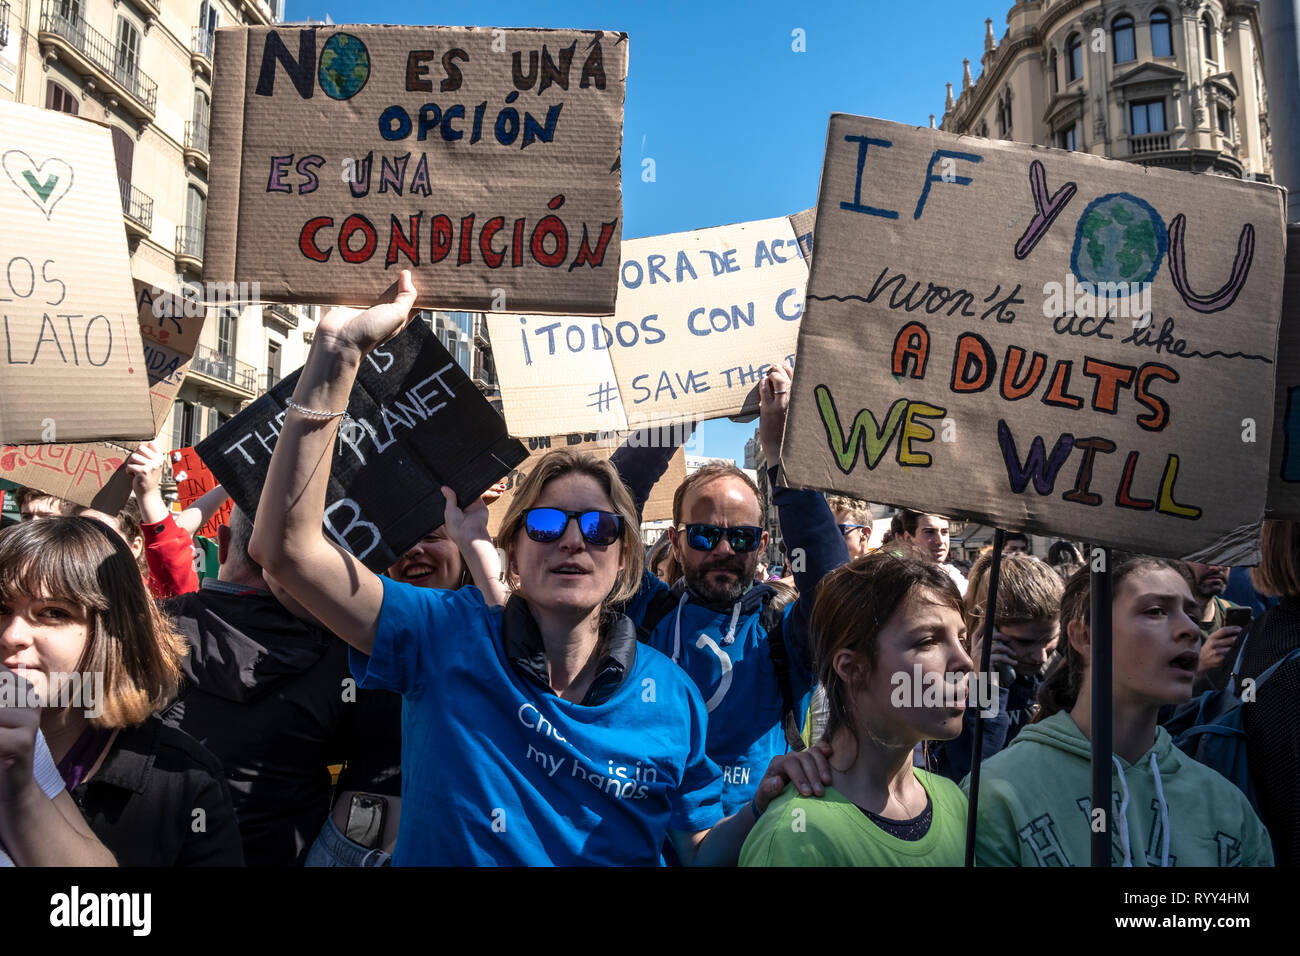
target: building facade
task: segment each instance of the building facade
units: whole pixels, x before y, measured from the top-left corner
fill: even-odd
[[[212,56],[215,29],[228,24],[269,24],[283,18],[283,0],[117,0],[0,0],[0,98],[77,115],[107,126],[111,132],[132,276],[149,285],[178,293],[201,284],[204,233],[208,188],[210,102],[214,82]],[[208,307],[194,360],[158,438],[174,447],[195,444],[304,359],[316,317],[316,309],[239,301]]]
[[[0,99],[67,112],[107,125],[112,136],[132,276],[146,284],[178,293],[201,285],[209,166],[209,121],[212,90],[214,31],[220,26],[282,22],[283,0],[119,0],[0,0]],[[195,358],[158,437],[161,444],[179,448],[197,443],[304,362],[321,312],[320,307],[258,303],[250,289],[237,292],[237,301],[208,306]],[[429,312],[423,318],[490,399],[497,396],[495,375],[482,314]]]
[[[1258,0],[1018,0],[1007,13],[1007,31],[995,41],[992,19],[987,20],[980,76],[973,80],[969,60],[965,60],[960,94],[954,99],[950,82],[940,128],[952,132],[1071,149],[1146,165],[1269,181],[1273,180]]]

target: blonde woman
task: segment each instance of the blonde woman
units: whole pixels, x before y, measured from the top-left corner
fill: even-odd
[[[697,688],[665,656],[637,643],[632,623],[609,609],[636,591],[644,559],[634,505],[613,467],[586,456],[554,451],[540,462],[517,492],[498,532],[515,592],[499,607],[473,586],[454,591],[419,588],[374,575],[351,555],[327,541],[321,531],[330,460],[338,422],[365,353],[406,326],[416,294],[407,271],[379,305],[366,311],[337,310],[322,319],[275,448],[252,537],[252,556],[319,620],[350,644],[359,684],[403,694],[402,818],[394,864],[660,864],[666,837],[685,863],[733,863],[756,815],[782,786],[780,767],[800,765],[787,757],[774,762],[754,804],[720,821],[721,774],[704,752],[706,710]],[[496,555],[481,502],[461,511],[447,488],[446,527],[477,581],[490,582]]]

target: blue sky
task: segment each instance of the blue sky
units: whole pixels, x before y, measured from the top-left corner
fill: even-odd
[[[629,72],[624,131],[624,238],[639,237],[784,215],[815,205],[829,114],[847,112],[921,125],[942,114],[946,81],[960,89],[963,57],[970,57],[977,77],[987,17],[993,17],[995,35],[1001,37],[1011,0],[931,0],[905,3],[856,0],[780,3],[769,0],[695,0],[691,2],[648,2],[644,0],[416,2],[412,0],[288,0],[288,19],[331,19],[337,23],[380,23],[610,29],[630,34]],[[739,459],[755,426],[722,421],[702,425],[696,454]],[[656,181],[642,182],[643,158],[655,159]],[[805,52],[794,52],[795,30],[802,30]]]

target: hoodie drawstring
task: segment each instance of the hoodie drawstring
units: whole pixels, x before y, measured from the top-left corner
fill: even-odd
[[[1169,867],[1169,848],[1171,836],[1168,812],[1163,792],[1162,782],[1155,753],[1153,751],[1150,756],[1150,762],[1153,774],[1155,790],[1160,806],[1162,833],[1162,867]]]
[[[1119,825],[1123,858],[1122,867],[1132,867],[1129,835],[1127,823],[1127,810],[1129,802],[1129,794],[1124,773],[1118,758],[1112,755],[1112,759],[1118,773],[1121,792],[1121,805],[1119,809]]]
[[[1154,751],[1149,755],[1155,789],[1161,815],[1162,849],[1161,866],[1167,868],[1169,864],[1169,849],[1171,836],[1169,817],[1156,755]],[[1129,794],[1124,773],[1118,758],[1111,755],[1118,774],[1122,797],[1119,812],[1119,825],[1122,848],[1124,856],[1122,866],[1131,867],[1132,863],[1127,818],[1127,810],[1129,802]]]
[[[684,590],[678,604],[675,617],[672,659],[675,663],[680,663],[681,657],[681,619],[685,603],[687,602],[689,592]],[[726,647],[734,643],[738,622],[741,612],[741,601],[737,600],[734,604],[729,627],[727,632],[720,642],[720,646]]]
[[[684,590],[679,601],[676,612],[674,630],[674,638],[673,651],[671,657],[674,663],[680,663],[681,657],[681,632],[680,634],[682,612],[688,597],[688,592]]]

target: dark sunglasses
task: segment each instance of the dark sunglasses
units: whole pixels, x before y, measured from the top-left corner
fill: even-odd
[[[847,523],[837,525],[842,536],[847,536],[851,530],[865,530],[866,526],[861,524]]]
[[[562,537],[571,519],[576,519],[583,538],[587,543],[595,545],[609,545],[619,540],[623,530],[623,515],[599,510],[578,512],[546,507],[536,507],[524,511],[524,529],[529,539],[541,543],[553,543]]]
[[[712,551],[725,535],[732,550],[739,554],[753,552],[760,546],[763,529],[755,526],[741,526],[725,528],[710,524],[688,524],[683,526],[688,544],[693,550],[704,552]]]

